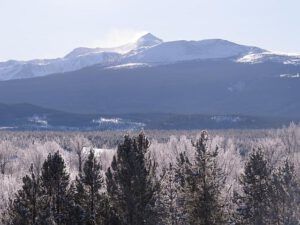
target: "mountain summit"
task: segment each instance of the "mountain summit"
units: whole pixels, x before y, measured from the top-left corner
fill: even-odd
[[[300,56],[280,55],[265,50],[261,48],[237,44],[226,40],[216,39],[212,39],[196,41],[185,41],[185,40],[165,42],[149,32],[141,37],[135,42],[116,47],[108,48],[88,48],[84,47],[76,48],[64,57],[55,59],[46,59],[26,61],[9,61],[0,63],[0,81],[4,80],[21,79],[38,77],[56,73],[62,73],[74,71],[98,64],[109,69],[112,68],[120,68],[136,66],[153,66],[184,61],[220,59],[229,60],[239,63],[251,63],[273,62],[285,64],[300,64]]]
[[[152,34],[150,33],[148,33],[139,38],[136,42],[137,46],[142,47],[149,47],[157,45],[163,43],[163,40],[158,38]]]

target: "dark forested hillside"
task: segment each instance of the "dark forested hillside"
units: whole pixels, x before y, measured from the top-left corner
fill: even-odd
[[[122,114],[106,115],[108,114],[84,114],[72,113],[49,109],[28,104],[0,104],[0,129],[13,130],[58,130],[62,131],[73,130],[121,130],[160,129],[166,130],[179,129],[183,129],[188,130],[208,128],[213,129],[220,129],[237,128],[241,129],[260,128],[274,128],[289,124],[291,120],[287,118],[271,117],[261,117],[238,115],[213,115],[191,114],[178,114],[156,113]]]
[[[299,117],[300,103],[297,99],[300,95],[300,78],[280,75],[288,74],[297,74],[300,70],[300,66],[288,64],[266,62],[255,64],[237,63],[230,60],[203,60],[197,61],[182,62],[166,65],[128,69],[124,68],[105,69],[100,66],[94,66],[73,72],[48,76],[40,78],[0,82],[0,102],[7,103],[28,103],[50,108],[71,112],[115,114],[132,113],[169,113],[219,115],[238,114],[254,116],[262,116],[295,118]]]

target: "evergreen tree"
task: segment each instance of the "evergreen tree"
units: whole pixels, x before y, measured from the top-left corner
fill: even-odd
[[[186,182],[186,203],[190,224],[201,225],[215,225],[224,224],[223,206],[224,204],[221,197],[221,192],[224,185],[224,175],[219,167],[218,168],[217,159],[218,153],[217,148],[214,150],[210,150],[207,143],[208,139],[207,133],[203,131],[199,140],[195,143],[193,145],[196,151],[195,156],[195,161],[192,165],[190,171],[188,171]]]
[[[187,218],[186,201],[185,189],[187,180],[187,174],[189,174],[191,165],[187,156],[185,152],[180,153],[175,166],[170,163],[168,168],[163,170],[163,174],[162,176],[159,195],[157,197],[156,196],[159,208],[159,212],[161,220],[160,223],[166,225],[164,224],[181,225],[188,224]]]
[[[17,192],[15,199],[11,203],[7,213],[8,213],[8,221],[3,221],[3,223],[8,224],[17,225],[15,224],[22,225],[37,225],[37,218],[39,210],[38,207],[38,199],[40,194],[39,179],[33,172],[33,165],[31,165],[30,170],[30,175],[27,175],[22,179],[23,181],[22,189]]]
[[[299,181],[295,173],[294,166],[287,160],[286,160],[283,167],[281,167],[276,171],[272,175],[270,195],[271,203],[271,212],[272,224],[281,225],[300,225],[300,205],[299,207],[300,199],[300,186]]]
[[[69,188],[67,194],[67,205],[68,203],[67,210],[67,215],[68,221],[67,219],[66,225],[85,225],[85,212],[80,203],[79,205],[77,199],[78,201],[77,191],[76,187],[74,183],[72,183]]]
[[[55,222],[56,225],[66,224],[68,220],[68,208],[69,204],[67,196],[67,190],[69,183],[69,175],[66,170],[66,166],[62,157],[58,152],[53,154],[49,154],[42,167],[41,178],[41,186],[43,195],[41,201],[43,204],[41,206],[43,213],[41,216],[40,223],[44,223],[44,221],[49,221],[50,224]]]
[[[178,194],[176,203],[177,207],[177,218],[178,224],[183,225],[188,224],[188,211],[186,205],[187,189],[187,185],[190,179],[190,174],[192,174],[191,167],[192,169],[192,165],[188,157],[187,157],[185,152],[181,153],[180,153],[175,166],[175,182],[177,189]]]
[[[154,207],[155,201],[154,195],[158,190],[158,184],[155,173],[156,165],[150,158],[146,156],[150,145],[148,140],[142,132],[137,138],[130,138],[129,136],[125,136],[124,143],[118,146],[117,154],[113,159],[111,166],[106,173],[107,177],[107,192],[113,208],[121,223],[122,224],[138,225],[149,224],[155,224],[155,220],[156,220]]]
[[[116,213],[111,206],[109,199],[109,197],[105,194],[104,194],[100,197],[102,198],[100,202],[100,206],[101,210],[100,212],[102,217],[101,218],[101,223],[98,224],[105,225],[117,225],[121,224],[120,220],[119,219],[116,214]]]
[[[235,224],[258,225],[270,225],[270,203],[269,199],[270,179],[270,169],[262,151],[259,149],[253,151],[250,155],[248,160],[245,165],[244,172],[240,178],[240,183],[242,190],[242,194],[235,193],[234,201],[237,205],[237,211],[235,217]]]
[[[85,199],[84,203],[85,203],[84,207],[86,212],[86,216],[87,224],[91,225],[96,224],[96,220],[101,215],[97,214],[100,212],[99,205],[98,203],[101,201],[100,189],[102,188],[103,184],[103,178],[101,174],[101,168],[100,164],[96,160],[94,151],[92,150],[91,149],[87,159],[84,164],[82,176],[80,177],[85,189]]]

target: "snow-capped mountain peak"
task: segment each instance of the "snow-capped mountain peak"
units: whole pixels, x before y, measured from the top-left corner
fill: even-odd
[[[121,54],[125,54],[129,52],[134,50],[138,50],[142,48],[151,47],[159,44],[163,42],[162,40],[156,37],[150,33],[147,33],[135,41],[135,42],[115,47],[105,48],[97,47],[99,48],[94,48],[80,47],[75,49],[66,55],[64,58],[72,58],[86,56],[92,54],[100,54],[104,52],[108,52]]]
[[[80,47],[75,49],[74,50],[67,54],[64,58],[72,58],[80,56],[83,56],[88,54],[104,52],[106,51],[106,49],[98,48],[90,48],[84,47]]]
[[[129,69],[134,65],[145,65],[149,66],[162,64],[173,63],[181,61],[196,60],[221,59],[232,60],[238,63],[262,63],[266,61],[270,61],[278,63],[289,64],[300,64],[300,56],[283,55],[269,52],[261,48],[237,44],[226,40],[218,39],[211,39],[196,41],[187,41],[183,40],[166,42],[150,33],[147,33],[134,42],[120,46],[108,48],[90,48],[84,47],[76,48],[64,57],[55,59],[50,59],[23,61],[14,61],[0,62],[0,80],[22,79],[43,76],[51,74],[68,72],[78,70],[90,66],[98,64],[102,67],[111,68],[124,68],[124,65],[130,65]]]
[[[150,33],[148,33],[144,35],[137,40],[136,43],[139,48],[142,47],[149,47],[157,45],[163,43],[163,40],[158,38]]]

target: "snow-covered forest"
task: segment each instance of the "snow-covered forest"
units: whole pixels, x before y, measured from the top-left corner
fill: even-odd
[[[0,207],[2,224],[123,224],[139,225],[144,224],[211,224],[264,224],[291,225],[300,224],[300,126],[292,123],[288,128],[269,130],[177,131],[145,131],[144,133],[132,132],[125,134],[121,132],[0,132]]]

